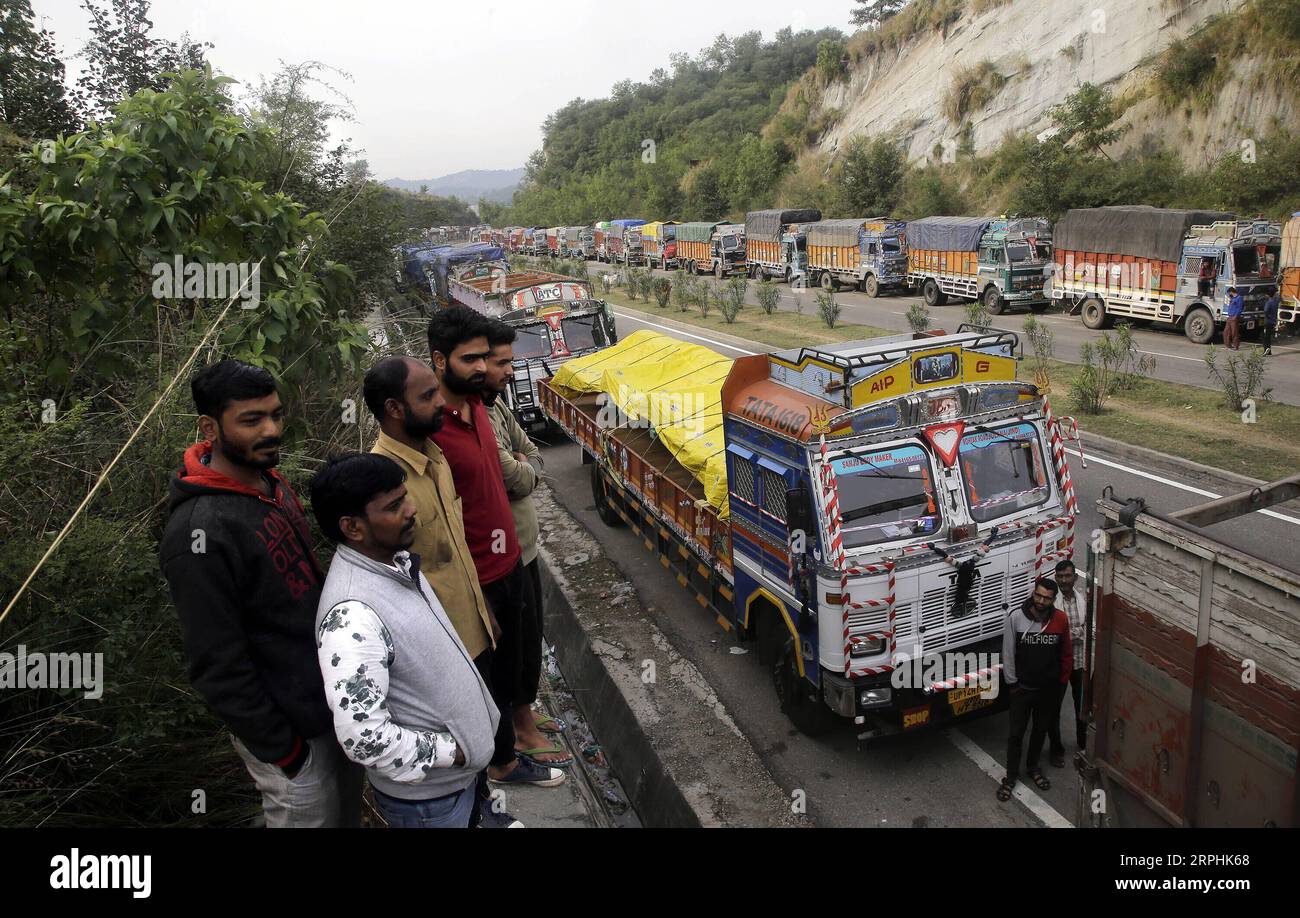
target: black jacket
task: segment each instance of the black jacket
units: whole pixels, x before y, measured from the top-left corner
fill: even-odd
[[[310,547],[310,532],[302,506],[288,485],[275,471],[270,473],[276,486],[274,500],[210,469],[206,463],[212,445],[200,442],[185,453],[185,466],[172,481],[170,513],[160,545],[160,560],[178,613],[191,682],[198,693],[257,758],[282,765],[293,759],[304,740],[333,731],[317,657],[314,624],[323,575]]]

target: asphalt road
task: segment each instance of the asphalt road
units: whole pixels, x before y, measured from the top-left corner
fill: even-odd
[[[1075,820],[1077,781],[1068,757],[1065,769],[1051,769],[1044,752],[1043,767],[1053,786],[1043,792],[1021,781],[1015,801],[1002,805],[994,797],[1004,767],[1007,715],[1001,712],[966,721],[960,726],[859,743],[851,726],[830,736],[813,740],[796,732],[779,709],[767,670],[759,665],[755,653],[731,654],[734,641],[662,568],[657,560],[629,530],[605,527],[593,511],[588,468],[580,464],[579,448],[566,440],[544,447],[547,480],[560,503],[589,529],[637,589],[639,597],[681,653],[702,671],[780,785],[789,793],[804,791],[810,816],[821,826],[1066,826]],[[1208,499],[1192,482],[1164,474],[1155,476],[1105,456],[1092,456],[1086,470],[1075,457],[1071,465],[1081,505],[1080,533],[1088,533],[1097,523],[1094,501],[1108,484],[1118,496],[1140,495],[1165,512]],[[1294,564],[1294,546],[1300,534],[1300,517],[1286,511],[1270,516],[1256,515],[1211,529],[1215,536],[1277,562]],[[656,330],[712,345],[724,353],[765,350],[760,344],[733,339],[726,343],[710,338],[708,331],[686,332],[662,326]],[[621,336],[648,324],[616,309]],[[1063,706],[1062,733],[1072,754],[1072,712],[1068,699]]]
[[[1152,376],[1164,380],[1212,388],[1204,362],[1205,346],[1192,344],[1180,331],[1143,327],[1138,323],[1132,330],[1141,353],[1153,356],[1157,362]],[[845,290],[835,296],[842,308],[841,321],[901,332],[910,331],[905,316],[910,305],[922,302],[921,297],[901,294],[885,294],[873,299],[860,292]],[[1265,382],[1273,387],[1273,399],[1290,404],[1300,404],[1300,339],[1288,336],[1276,344]],[[1099,339],[1102,332],[1086,329],[1077,316],[1049,313],[1038,316],[1053,332],[1055,357],[1077,363],[1081,344]],[[801,298],[804,313],[816,314],[815,292],[811,289],[797,290],[781,285],[780,309],[795,312]],[[951,300],[947,305],[931,309],[932,324],[953,332],[965,319],[964,305]],[[997,327],[1020,332],[1028,312],[1008,312],[994,318]],[[618,267],[588,262],[590,273],[597,273],[598,268],[611,271]],[[1244,343],[1249,344],[1257,333],[1243,331]]]

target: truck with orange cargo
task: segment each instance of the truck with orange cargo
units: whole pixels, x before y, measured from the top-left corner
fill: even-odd
[[[744,226],[720,222],[691,222],[679,224],[675,229],[677,264],[691,274],[712,274],[719,279],[729,275],[746,273]]]
[[[675,233],[678,221],[653,221],[641,227],[641,234],[645,258],[648,266],[668,270],[677,266],[676,254]]]
[[[821,211],[814,208],[798,209],[776,209],[747,212],[744,226],[745,244],[745,260],[751,277],[760,275],[785,278],[789,276],[791,265],[788,257],[783,257],[782,237],[790,224],[806,224],[821,220]]]
[[[537,388],[543,411],[582,448],[598,516],[608,525],[629,525],[703,609],[742,641],[752,641],[786,714],[800,730],[813,733],[852,723],[861,739],[922,728],[1000,705],[1000,655],[1005,614],[1028,596],[1036,578],[1073,553],[1076,503],[1061,438],[1065,419],[1055,419],[1036,386],[1016,379],[1017,336],[1009,331],[962,328],[956,334],[904,335],[732,358],[642,329],[593,358],[578,358]]]
[[[1089,329],[1107,328],[1118,317],[1140,319],[1171,328],[1181,327],[1187,338],[1196,344],[1208,344],[1225,322],[1229,288],[1235,287],[1243,296],[1242,331],[1249,331],[1262,326],[1264,303],[1277,287],[1281,245],[1281,228],[1264,220],[1238,221],[1232,213],[1155,208],[1143,204],[1069,210],[1056,224],[1054,264],[1047,289],[1049,297],[1065,301]]]
[[[803,229],[806,238],[808,283],[828,289],[841,286],[857,287],[871,297],[877,296],[881,289],[897,290],[905,287],[907,280],[907,261],[904,223],[881,218],[871,219],[852,218],[820,221],[806,225]]]
[[[1278,319],[1279,325],[1283,323],[1296,323],[1300,316],[1300,212],[1291,216],[1282,229],[1282,243],[1279,275],[1281,290],[1281,300]]]
[[[955,216],[933,216],[906,223],[908,287],[920,292],[927,307],[941,306],[951,297],[968,301],[982,300],[986,311],[996,316],[1010,307],[1042,311],[1049,303],[1043,293],[1045,277],[1051,261],[1051,229],[1045,220],[1034,218],[1017,219]]]
[[[544,255],[554,258],[563,255],[560,248],[562,227],[550,227],[545,230],[545,248]]]
[[[1107,496],[1098,501],[1104,525],[1092,533],[1085,660],[1088,675],[1084,709],[1090,709],[1087,749],[1075,762],[1081,777],[1077,825],[1097,827],[1300,827],[1300,789],[1297,778],[1300,749],[1300,575],[1239,550],[1209,528],[1300,496],[1299,474],[1246,492],[1163,514],[1139,499],[1123,501]]]

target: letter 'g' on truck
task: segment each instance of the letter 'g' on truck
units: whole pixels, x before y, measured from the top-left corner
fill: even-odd
[[[1091,679],[1086,699],[1091,708],[1087,753],[1077,763],[1082,779],[1077,824],[1101,827],[1300,827],[1300,792],[1297,759],[1300,748],[1300,574],[1265,561],[1220,540],[1232,534],[1213,526],[1300,496],[1300,475],[1164,515],[1138,501],[1098,500],[1103,528],[1093,533],[1086,666]]]
[[[906,228],[909,287],[919,290],[928,307],[943,305],[949,296],[968,301],[981,299],[988,313],[996,315],[1011,307],[1027,308],[1037,312],[1046,308],[1047,300],[1043,293],[1045,271],[1050,263],[1051,231],[1046,221],[1035,218],[1005,219],[974,217],[934,216],[908,222]]]
[[[1054,264],[1047,289],[1050,297],[1066,301],[1089,329],[1107,328],[1116,316],[1137,318],[1172,327],[1181,326],[1187,338],[1197,344],[1209,343],[1224,322],[1229,288],[1234,286],[1243,295],[1244,307],[1241,319],[1244,330],[1254,329],[1263,317],[1263,304],[1277,287],[1281,238],[1279,226],[1263,221],[1236,221],[1234,214],[1209,211],[1166,209],[1134,205],[1069,210],[1056,224]]]
[[[807,237],[809,283],[828,289],[842,285],[855,286],[871,297],[876,297],[881,289],[899,289],[907,284],[907,261],[904,223],[882,219],[854,219],[820,221],[803,227]]]
[[[1003,624],[1008,610],[1028,597],[1035,578],[1072,553],[1076,504],[1057,423],[1035,385],[1015,380],[1017,336],[1007,331],[961,331],[956,334],[890,337],[729,359],[707,349],[640,330],[591,360],[579,357],[538,388],[543,411],[580,445],[591,468],[594,503],[603,522],[633,526],[674,577],[727,629],[754,643],[785,712],[799,729],[812,733],[852,720],[864,738],[946,721],[997,703]]]

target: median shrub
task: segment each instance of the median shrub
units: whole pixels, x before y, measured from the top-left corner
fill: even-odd
[[[758,282],[756,289],[756,297],[759,306],[765,314],[770,315],[777,309],[780,297],[780,292],[775,283],[769,280],[765,279]]]
[[[835,298],[834,290],[816,290],[816,296],[819,313],[822,320],[829,329],[833,329],[838,321],[841,313],[842,308]]]
[[[1252,347],[1243,355],[1239,352],[1223,350],[1223,364],[1219,361],[1220,349],[1210,344],[1204,356],[1210,379],[1221,388],[1225,396],[1225,407],[1232,411],[1244,410],[1246,400],[1271,401],[1272,387],[1262,385],[1268,368],[1269,358],[1260,346]]]
[[[653,282],[653,292],[659,308],[666,308],[670,300],[671,295],[673,291],[673,284],[667,277],[656,277]]]
[[[914,303],[909,308],[905,317],[913,333],[922,333],[928,330],[931,324],[931,313],[923,303]]]

